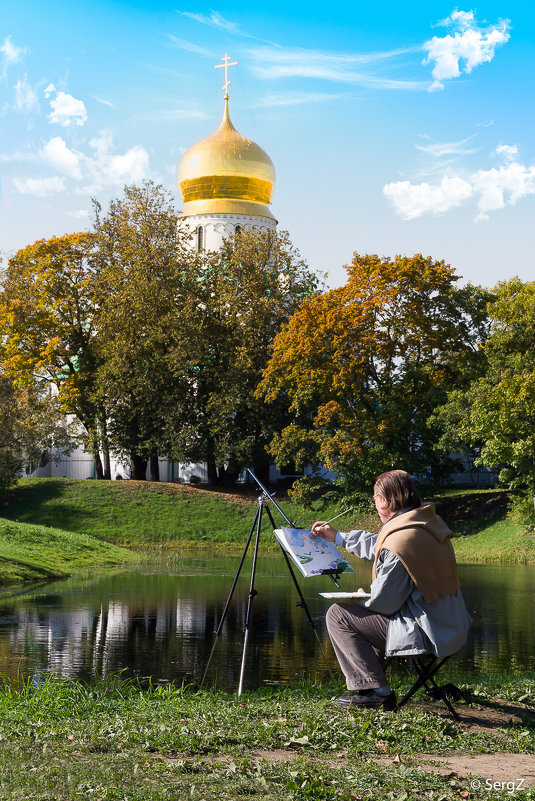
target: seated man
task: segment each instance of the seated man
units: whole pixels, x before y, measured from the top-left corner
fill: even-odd
[[[318,521],[312,527],[312,535],[335,542],[359,557],[373,562],[371,592],[371,598],[363,603],[332,604],[326,617],[328,631],[349,690],[357,694],[339,697],[338,705],[395,709],[396,698],[389,685],[383,669],[384,656],[412,656],[429,653],[442,658],[454,653],[464,644],[471,621],[461,594],[450,530],[436,513],[434,503],[422,503],[410,475],[400,469],[381,474],[375,482],[373,499],[383,526],[377,535],[361,530],[340,533],[326,522]]]

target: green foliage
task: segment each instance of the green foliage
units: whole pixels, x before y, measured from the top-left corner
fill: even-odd
[[[0,495],[10,486],[14,484],[24,464],[31,462],[38,462],[42,453],[54,443],[62,444],[67,450],[69,442],[69,430],[60,412],[57,398],[45,393],[37,382],[29,380],[17,385],[12,379],[5,375],[0,365]]]
[[[95,336],[95,318],[98,308],[94,291],[96,274],[92,256],[94,240],[91,234],[79,233],[39,241],[17,252],[9,261],[0,298],[0,312],[2,340],[1,358],[4,372],[20,387],[32,387],[37,379],[42,384],[54,384],[61,410],[76,415],[83,427],[78,433],[85,446],[94,454],[97,472],[102,475],[102,468],[98,454],[102,441],[103,411],[94,398],[96,371]]]
[[[184,337],[178,330],[168,358],[177,380],[188,383],[187,408],[183,414],[183,425],[177,424],[172,452],[180,461],[206,461],[210,483],[236,478],[245,465],[267,465],[265,446],[281,422],[284,411],[278,403],[267,405],[255,396],[255,389],[269,358],[271,345],[277,333],[304,297],[316,293],[317,280],[304,263],[284,232],[261,233],[242,230],[236,237],[226,239],[220,251],[205,254],[190,266],[194,280],[183,311],[188,324]]]
[[[525,525],[533,527],[535,523],[533,500],[535,493],[535,282],[523,282],[516,278],[496,285],[494,301],[489,304],[490,334],[484,349],[485,373],[472,382],[468,389],[454,392],[449,396],[447,405],[440,409],[436,419],[443,429],[442,443],[444,447],[469,447],[477,456],[477,464],[500,468],[500,481],[507,486],[524,490],[527,499],[517,508],[523,516]]]
[[[365,488],[382,471],[398,466],[436,481],[453,467],[437,445],[438,431],[428,428],[428,417],[453,386],[465,386],[480,364],[479,347],[485,336],[487,292],[475,287],[456,288],[457,277],[450,266],[418,255],[411,258],[382,259],[372,255],[361,257],[355,254],[345,286],[306,300],[275,340],[272,360],[266,370],[259,391],[269,401],[285,403],[293,419],[272,441],[269,449],[279,465],[293,460],[298,468],[322,463],[335,472],[350,493]]]

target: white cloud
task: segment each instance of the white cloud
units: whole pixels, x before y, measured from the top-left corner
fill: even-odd
[[[67,212],[68,216],[69,216],[75,219],[85,219],[89,217],[89,211],[86,209],[81,209],[79,210],[75,210],[69,211]]]
[[[13,182],[18,192],[22,194],[31,195],[38,197],[43,197],[64,191],[65,187],[64,177],[54,177],[40,179],[28,178],[23,180],[13,179]]]
[[[25,75],[23,79],[19,79],[15,85],[15,104],[17,109],[23,111],[30,111],[39,106],[37,95],[28,82]]]
[[[383,193],[392,203],[396,212],[404,219],[411,220],[427,214],[441,214],[471,199],[475,199],[478,212],[475,218],[476,223],[488,219],[489,212],[496,211],[515,204],[520,200],[535,193],[535,166],[525,166],[514,159],[517,154],[517,146],[500,145],[494,153],[504,156],[507,163],[497,168],[483,169],[465,175],[445,174],[439,185],[432,185],[426,182],[416,184],[409,181],[394,182],[384,186]]]
[[[454,207],[460,205],[471,196],[473,190],[469,182],[457,176],[452,177],[444,176],[439,186],[434,186],[426,182],[418,184],[412,184],[408,181],[396,182],[385,185],[383,191],[386,197],[390,199],[395,209],[403,219],[410,220],[415,219],[427,213],[439,214],[445,212]]]
[[[104,131],[90,141],[89,144],[95,155],[82,156],[80,162],[86,184],[76,190],[80,194],[94,194],[106,186],[122,185],[139,181],[150,175],[149,154],[142,146],[136,145],[130,148],[122,154],[113,154],[113,136],[108,132]]]
[[[69,127],[73,124],[79,126],[83,126],[87,119],[87,112],[83,101],[77,99],[68,93],[58,91],[55,98],[50,101],[51,112],[48,116],[50,123],[57,123],[64,127]],[[52,83],[45,90],[45,97],[49,97],[51,93],[56,90]]]
[[[169,33],[169,39],[178,47],[188,52],[191,52],[198,55],[209,57],[214,57],[211,51],[207,50],[207,49],[196,44],[180,38],[173,35]]]
[[[195,13],[177,10],[177,13],[199,23],[230,33],[240,33],[238,24],[225,19],[222,15],[217,12],[212,10],[209,16],[199,13]],[[240,34],[244,36],[248,34]]]
[[[509,205],[515,205],[518,200],[535,193],[535,166],[527,167],[516,162],[512,162],[503,167],[486,170],[480,170],[472,176],[472,181],[475,191],[480,195],[477,205],[479,212],[475,221],[487,220],[489,212],[502,209]]]
[[[20,62],[27,49],[13,45],[10,36],[6,36],[3,43],[0,47],[1,59],[0,72],[0,76],[3,80],[7,74],[7,70],[10,65]]]
[[[512,161],[518,153],[518,146],[501,145],[496,148],[495,153],[497,155],[503,155],[507,161]]]
[[[427,88],[427,83],[423,81],[395,79],[370,74],[355,70],[354,66],[385,61],[411,51],[403,50],[386,51],[364,54],[333,53],[299,48],[289,49],[263,46],[250,49],[248,54],[253,60],[253,72],[262,79],[294,78],[298,77],[333,81],[358,85],[374,89],[395,89],[410,90]]]
[[[341,94],[294,92],[290,92],[286,94],[272,95],[266,96],[257,102],[257,107],[270,107],[291,106],[307,104],[320,103],[334,99],[341,98]]]
[[[432,143],[428,145],[414,145],[417,149],[423,152],[428,153],[438,158],[450,155],[465,155],[477,152],[475,149],[469,149],[464,147],[467,143],[473,139],[476,135],[472,135],[458,142]]]
[[[58,171],[67,176],[78,180],[82,178],[82,172],[80,168],[80,156],[76,153],[68,148],[63,138],[58,136],[49,140],[43,147],[42,154],[45,160]]]
[[[102,98],[100,98],[94,95],[90,96],[97,102],[111,108],[114,108],[113,104],[109,101]]]
[[[165,109],[141,112],[135,115],[136,119],[158,121],[182,119],[205,119],[209,116],[205,112],[199,109],[179,108],[173,109]]]
[[[453,35],[449,34],[443,37],[434,37],[423,45],[428,54],[423,62],[424,65],[434,63],[432,73],[434,80],[428,90],[433,91],[444,88],[443,81],[458,77],[462,72],[469,73],[476,67],[484,63],[490,62],[494,57],[496,47],[505,44],[510,38],[509,30],[510,26],[510,20],[501,20],[496,24],[481,28],[476,24],[473,11],[467,12],[455,10],[449,17],[442,21],[439,25],[456,29]]]

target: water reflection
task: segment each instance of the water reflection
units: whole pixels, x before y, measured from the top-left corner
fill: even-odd
[[[55,583],[25,595],[0,598],[0,675],[30,677],[46,670],[91,681],[94,676],[122,670],[128,675],[151,677],[152,682],[200,682],[237,565],[237,559],[182,558],[176,566],[103,576],[92,581]],[[469,566],[461,566],[462,589],[474,621],[467,646],[454,658],[459,667],[486,672],[534,670],[535,567],[529,566]],[[256,584],[258,594],[253,603],[253,626],[248,648],[245,688],[273,682],[292,682],[301,677],[324,679],[329,675],[315,636],[302,609],[296,605],[299,599],[281,557],[261,557]],[[249,584],[250,566],[246,563],[212,659],[208,680],[224,688],[235,689],[238,685]],[[338,670],[324,624],[324,614],[330,602],[321,598],[318,593],[335,587],[325,578],[314,578],[300,583],[331,667]],[[370,583],[370,568],[357,562],[357,577],[343,576],[344,590]]]

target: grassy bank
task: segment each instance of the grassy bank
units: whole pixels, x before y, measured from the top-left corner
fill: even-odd
[[[504,793],[488,789],[485,784],[496,775],[477,760],[489,753],[493,764],[509,764],[510,780],[520,781],[522,765],[529,764],[535,749],[535,722],[523,705],[530,699],[535,702],[535,676],[510,677],[479,677],[472,687],[474,703],[458,705],[463,720],[459,723],[442,714],[435,704],[417,702],[395,714],[372,711],[349,712],[337,709],[332,702],[340,688],[265,689],[240,696],[170,687],[141,690],[138,686],[112,679],[93,687],[52,678],[19,687],[7,684],[0,688],[0,796],[3,800],[64,801],[78,798],[99,801],[142,801],[252,799],[260,795],[270,801],[357,801],[367,799],[450,801],[461,799],[504,799]],[[535,794],[526,787],[514,791],[515,799],[534,799]],[[469,770],[460,768],[455,760],[461,756],[473,758]]]
[[[86,569],[101,569],[139,560],[139,555],[133,552],[87,535],[62,530],[55,528],[0,519],[0,586],[29,581],[47,580],[70,576]]]
[[[257,505],[257,492],[220,492],[174,484],[126,481],[120,482],[81,481],[65,479],[24,479],[7,494],[0,507],[0,581],[5,583],[71,575],[77,568],[122,563],[132,555],[111,546],[123,546],[140,550],[155,548],[213,547],[229,549],[242,547],[253,521]],[[460,561],[501,562],[535,562],[535,535],[526,534],[507,517],[507,494],[490,491],[454,492],[450,491],[437,497],[437,507],[454,531],[456,552]],[[290,502],[278,495],[279,502],[289,518],[302,526],[319,517],[327,520],[341,510],[335,504],[319,513]],[[338,522],[339,527],[377,529],[378,521],[371,509],[369,514],[349,513]],[[273,549],[277,547],[273,538],[263,537],[262,548]],[[285,523],[275,508],[273,514],[277,525]],[[264,527],[269,528],[267,516]]]

